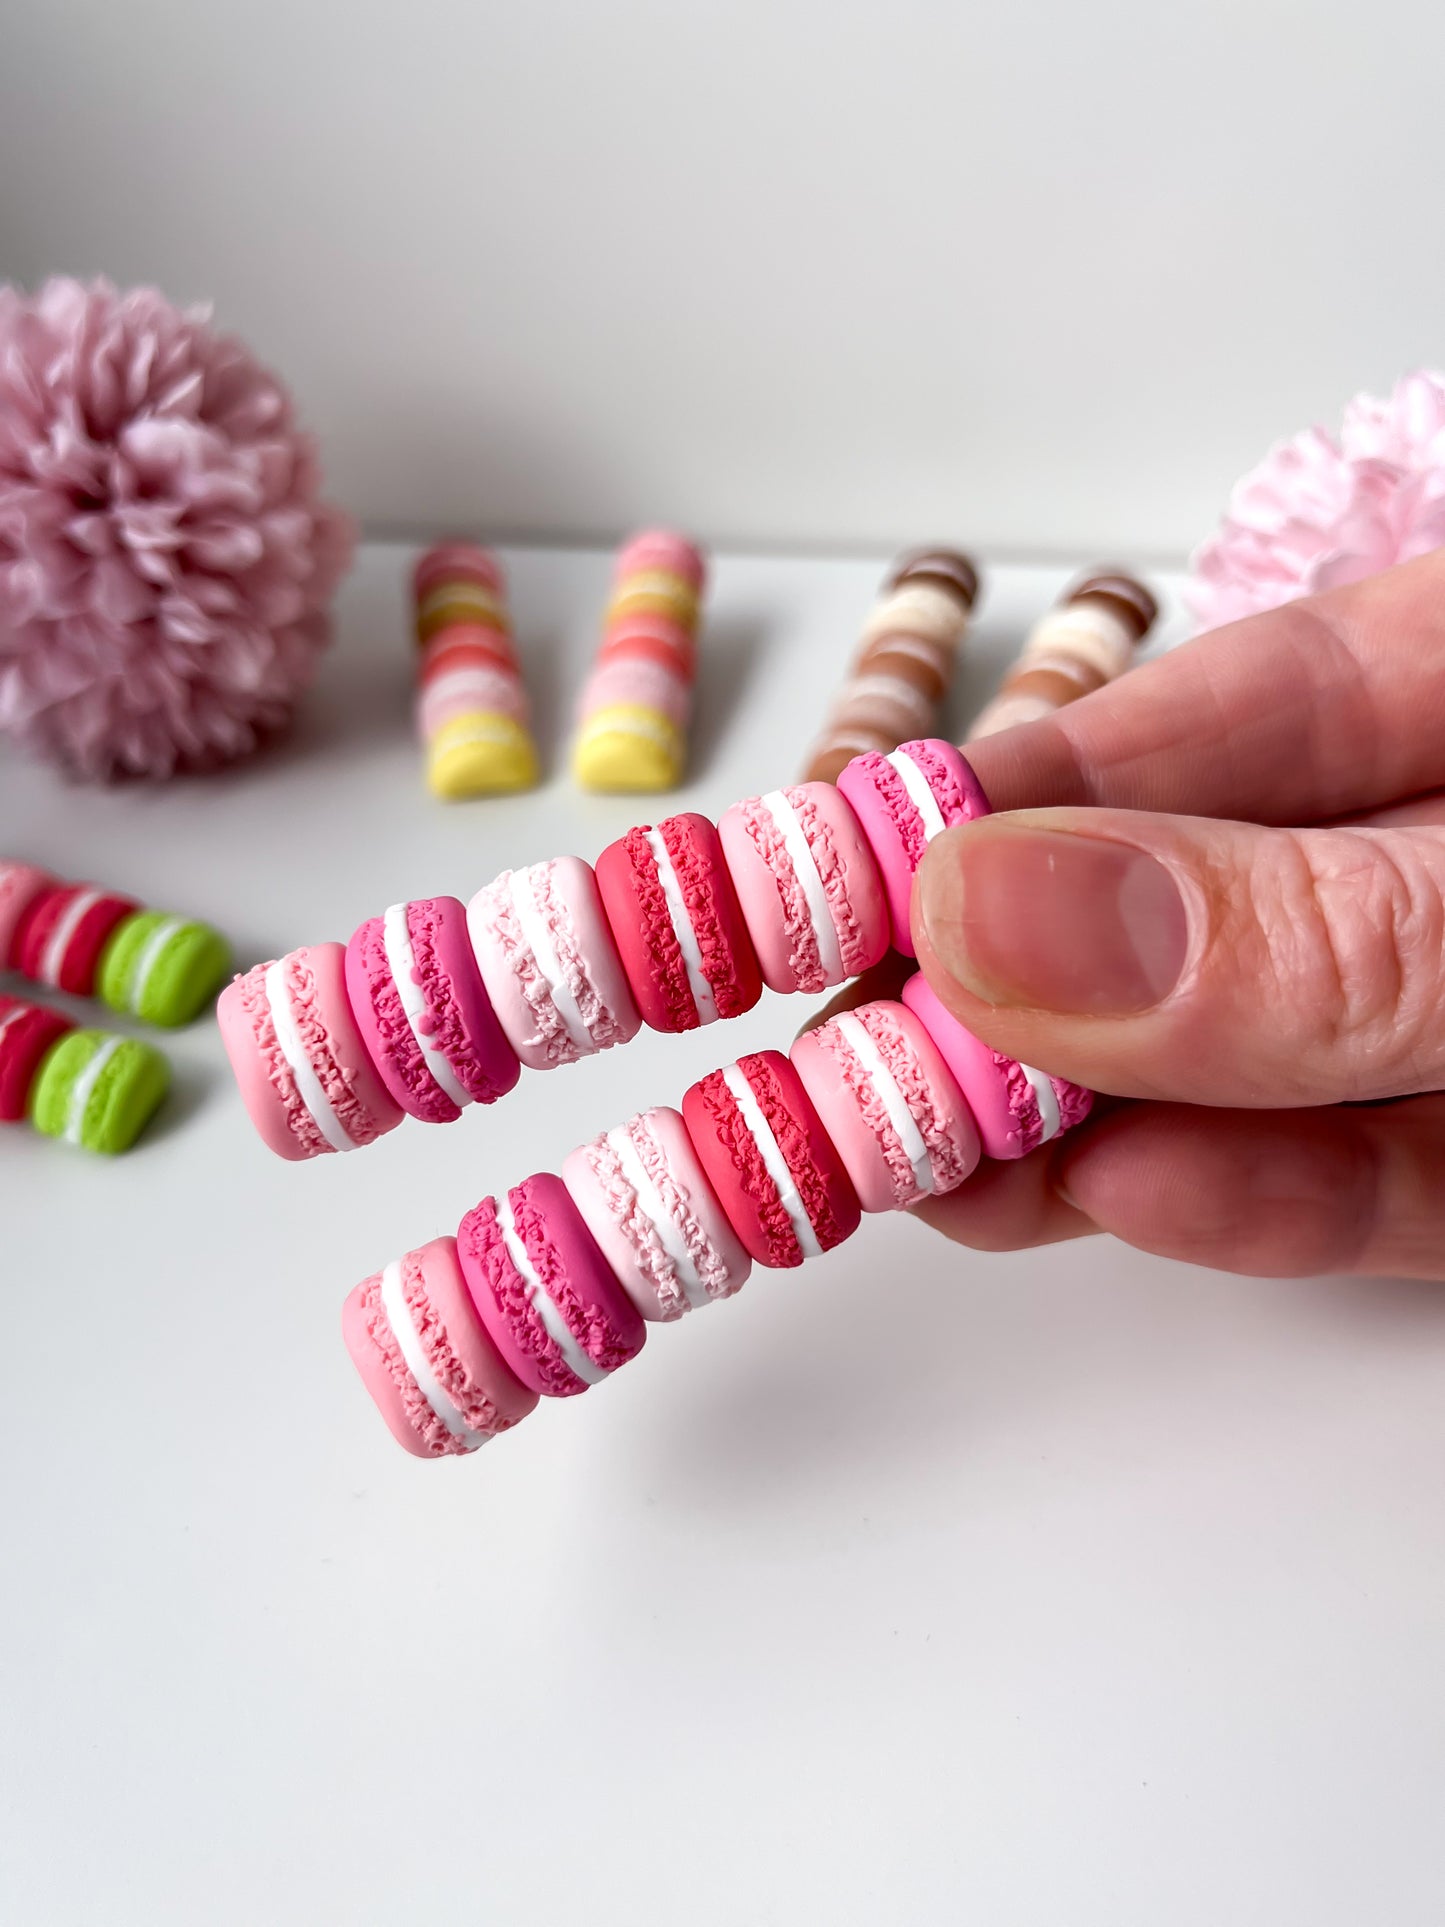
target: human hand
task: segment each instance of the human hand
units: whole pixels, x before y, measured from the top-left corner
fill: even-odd
[[[1149,1252],[1258,1275],[1348,1271],[1445,1277],[1445,602],[1445,551],[1368,581],[1210,633],[1046,720],[970,746],[969,756],[999,815],[941,835],[929,848],[914,889],[913,926],[920,963],[939,995],[969,1028],[999,1050],[1117,1098],[1049,1152],[981,1168],[958,1192],[916,1208],[960,1243],[996,1251],[1105,1231]]]

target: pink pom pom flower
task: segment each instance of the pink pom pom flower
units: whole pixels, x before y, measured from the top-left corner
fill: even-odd
[[[1387,399],[1360,395],[1348,405],[1338,440],[1321,427],[1308,429],[1275,447],[1235,487],[1222,526],[1195,551],[1186,598],[1202,631],[1309,594],[1350,583],[1445,545],[1445,376],[1421,370],[1402,379]]]
[[[151,289],[120,293],[107,283],[56,279],[30,297],[0,286],[0,730],[84,778],[164,775],[236,760],[287,720],[330,637],[326,606],[354,547],[350,520],[320,500],[321,479],[313,443],[297,431],[287,390],[236,340],[213,331],[208,309],[179,310]]]

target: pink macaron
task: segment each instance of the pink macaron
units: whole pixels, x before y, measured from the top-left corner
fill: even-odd
[[[363,1042],[345,990],[345,948],[336,942],[302,948],[236,978],[222,993],[217,1008],[222,1038],[251,1120],[269,1147],[284,1159],[298,1160],[368,1144],[400,1123],[402,1112],[380,1079]]]
[[[448,896],[395,905],[360,926],[347,946],[345,972],[349,1003],[366,1049],[390,1095],[408,1114],[428,1122],[453,1122],[467,1103],[491,1104],[515,1086],[521,1067],[493,1011],[474,959],[463,904]]]
[[[0,1121],[15,1122],[26,1116],[30,1094],[42,1062],[53,1043],[75,1027],[58,1011],[0,994]]]
[[[365,1385],[398,1442],[414,1456],[432,1458],[472,1453],[526,1416],[538,1404],[538,1394],[524,1387],[514,1376],[480,1322],[463,1279],[454,1238],[443,1237],[413,1251],[355,1287],[345,1302],[342,1321],[345,1343]]]
[[[833,785],[811,781],[748,798],[729,809],[720,821],[719,835],[766,983],[776,991],[815,993],[874,965],[888,948],[889,912],[879,868],[851,806]]]
[[[12,965],[33,982],[85,997],[93,995],[101,955],[116,926],[139,907],[134,900],[89,884],[64,884],[35,896],[27,908],[12,941]]]
[[[420,602],[439,584],[470,581],[490,590],[499,598],[505,595],[505,577],[499,558],[491,551],[463,540],[436,545],[419,557],[413,568],[413,586],[415,598]]]
[[[559,1176],[536,1174],[509,1190],[502,1199],[487,1197],[463,1221],[457,1233],[458,1251],[468,1290],[484,1325],[516,1377],[528,1388],[551,1397],[581,1393],[635,1356],[647,1336],[642,1317],[610,1269]]]
[[[841,1157],[864,1211],[877,1212],[906,1207],[923,1197],[951,1192],[973,1172],[981,1155],[979,1131],[957,1083],[919,1019],[900,1003],[879,1000],[840,1014],[801,1036],[791,1048],[791,1061]]]
[[[676,576],[696,592],[701,592],[707,567],[702,553],[690,540],[673,531],[652,529],[641,531],[628,539],[617,555],[614,574],[619,582],[627,577],[656,571]]]
[[[844,1241],[860,1223],[859,1204],[841,1159],[793,1067],[780,1053],[771,1050],[749,1055],[693,1084],[684,1097],[682,1111],[687,1131],[704,1170],[738,1237],[754,1259],[769,1267],[789,1268]]]
[[[1092,1109],[1093,1094],[1081,1086],[1034,1069],[990,1048],[964,1027],[944,1006],[920,971],[903,986],[903,1003],[919,1019],[956,1081],[977,1124],[986,1156],[1003,1160],[1021,1157],[1083,1121]]]
[[[633,1038],[642,1024],[602,904],[592,868],[573,856],[505,871],[471,900],[466,913],[470,938],[483,983],[505,1035],[523,1064],[538,1070],[568,1063]]]
[[[11,967],[16,961],[13,952],[16,937],[27,912],[42,895],[57,891],[62,887],[59,880],[35,866],[9,859],[0,859],[0,970]]]
[[[669,1321],[736,1292],[746,1280],[752,1265],[707,1178],[678,1111],[657,1107],[637,1115],[573,1151],[563,1163],[561,1176],[600,1250],[644,1319]]]
[[[929,841],[946,829],[990,814],[990,806],[970,766],[954,746],[937,738],[906,742],[887,754],[869,752],[855,758],[841,771],[836,784],[854,809],[881,871],[888,901],[893,946],[907,956],[915,955],[909,920],[913,879]]]
[[[715,827],[700,814],[686,813],[633,829],[601,853],[595,870],[605,912],[633,995],[644,1019],[654,1030],[682,1032],[717,1019],[739,1016],[755,1005],[762,991],[758,965]]]

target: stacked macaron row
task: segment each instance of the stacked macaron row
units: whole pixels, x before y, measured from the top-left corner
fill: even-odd
[[[806,782],[747,799],[728,810],[717,827],[693,812],[631,830],[601,853],[595,868],[572,856],[504,872],[464,904],[448,896],[403,903],[363,922],[349,942],[309,946],[236,979],[219,1000],[222,1033],[249,1110],[262,1136],[283,1158],[300,1159],[370,1143],[409,1115],[427,1122],[452,1122],[469,1103],[492,1104],[516,1084],[522,1067],[544,1071],[627,1041],[646,1024],[675,1033],[750,1010],[765,984],[778,991],[820,992],[869,968],[892,946],[912,955],[908,916],[912,878],[928,842],[944,829],[987,813],[988,804],[964,758],[947,742],[921,741],[854,759],[836,785]]]
[[[131,1147],[160,1104],[170,1084],[166,1058],[150,1044],[77,1027],[54,1010],[0,994],[0,1121],[14,1122],[26,1117],[44,1134],[96,1152],[115,1155]]]
[[[416,631],[421,654],[418,671],[417,728],[427,751],[427,778],[433,793],[448,800],[525,790],[537,781],[538,761],[530,726],[530,707],[514,647],[502,565],[494,553],[471,544],[454,542],[436,546],[418,559],[413,578],[416,607]]]
[[[771,1050],[750,1054],[693,1084],[678,1109],[649,1109],[570,1153],[559,1176],[540,1173],[474,1207],[452,1237],[435,1240],[365,1280],[346,1300],[342,1328],[353,1360],[397,1440],[417,1457],[469,1454],[526,1415],[542,1397],[574,1396],[607,1377],[641,1350],[649,1322],[668,1322],[737,1292],[753,1267],[790,1268],[839,1245],[859,1226],[861,1213],[899,1209],[962,1185],[984,1155],[1014,1159],[1051,1140],[1088,1115],[1090,1093],[994,1053],[963,1029],[917,975],[905,986],[902,1003],[875,1002],[841,1013],[796,1041],[788,1057]]]

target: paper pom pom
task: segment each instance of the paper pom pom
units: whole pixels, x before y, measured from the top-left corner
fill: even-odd
[[[1317,426],[1277,445],[1234,489],[1222,526],[1195,551],[1186,598],[1201,631],[1276,606],[1297,597],[1350,583],[1445,544],[1445,375],[1422,371],[1401,379],[1388,399],[1360,395],[1347,407],[1338,441]]]
[[[130,774],[153,777],[234,760],[287,720],[330,636],[326,607],[355,541],[349,519],[319,499],[321,480],[313,443],[295,429],[292,403],[284,387],[235,339],[213,332],[207,308],[179,310],[151,289],[120,293],[107,283],[56,279],[31,297],[0,287],[0,730],[88,779]]]

